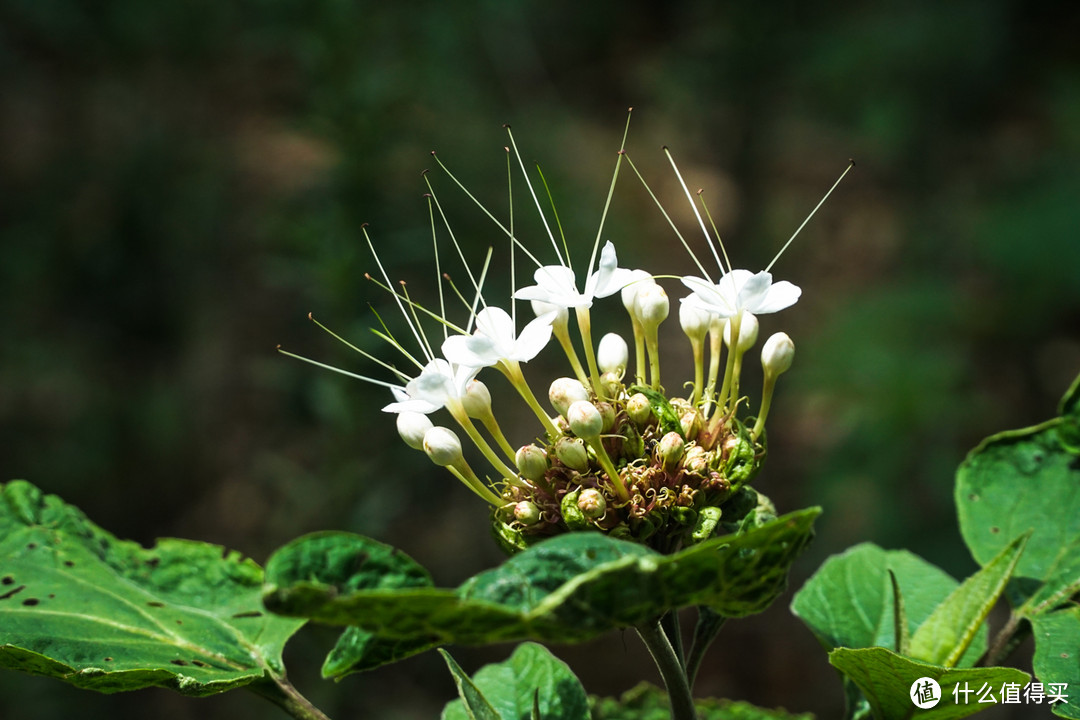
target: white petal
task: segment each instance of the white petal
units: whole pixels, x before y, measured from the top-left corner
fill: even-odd
[[[499,358],[489,361],[491,354],[491,342],[484,336],[473,336],[458,335],[447,338],[441,346],[442,355],[452,363],[459,366],[476,367],[486,367],[497,362]],[[476,337],[480,338],[479,348]]]
[[[747,308],[758,314],[777,312],[795,304],[801,295],[801,289],[788,281],[781,281],[773,284],[755,308]]]
[[[689,276],[680,278],[684,285],[692,290],[693,294],[686,299],[686,301],[721,317],[729,317],[735,314],[736,310],[734,299],[737,294],[732,290],[738,280],[730,275],[721,278],[720,284],[715,285],[703,279]]]
[[[753,311],[764,301],[772,283],[772,277],[770,273],[763,271],[748,278],[738,291],[737,308]]]
[[[550,340],[552,333],[552,328],[551,324],[558,313],[548,313],[539,317],[527,324],[518,337],[514,349],[514,355],[512,359],[522,362],[527,362],[534,358],[546,345]]]
[[[500,346],[512,344],[515,336],[515,329],[512,317],[504,310],[498,307],[487,307],[478,313],[476,319],[476,332],[487,336],[492,339],[495,345]]]

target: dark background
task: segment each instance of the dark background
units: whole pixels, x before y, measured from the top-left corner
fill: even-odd
[[[495,2],[408,4],[312,0],[147,2],[143,0],[0,0],[0,469],[63,496],[117,535],[148,543],[161,534],[190,537],[236,548],[258,560],[298,534],[319,529],[353,530],[399,545],[449,586],[498,562],[482,503],[394,434],[385,391],[278,356],[276,344],[357,372],[380,371],[308,323],[307,312],[383,358],[393,353],[370,334],[373,302],[400,334],[405,326],[363,274],[376,269],[359,229],[366,222],[393,279],[406,278],[423,302],[436,302],[423,171],[433,149],[496,214],[506,217],[505,122],[511,122],[525,161],[542,163],[578,264],[588,257],[630,104],[635,107],[628,149],[690,240],[700,240],[660,147],[670,145],[692,189],[702,186],[737,266],[763,268],[853,156],[858,165],[774,269],[805,290],[798,306],[762,320],[762,335],[785,329],[798,345],[796,364],[780,383],[770,423],[771,457],[757,484],[784,510],[822,504],[818,540],[792,571],[794,589],[829,555],[862,540],[911,549],[960,577],[975,569],[955,527],[951,477],[964,453],[986,434],[1043,420],[1080,367],[1080,81],[1076,5],[1003,1],[804,4],[635,3]],[[725,627],[697,691],[836,717],[842,704],[841,685],[811,635],[787,610],[790,592],[762,616]],[[296,685],[334,718],[433,718],[454,692],[434,653],[336,684],[317,679],[317,667],[335,634],[314,627],[291,642],[287,656]],[[106,698],[50,681],[3,672],[0,676],[0,716],[8,719],[284,717],[243,691],[200,701],[159,689]],[[693,267],[632,174],[623,174],[606,231],[627,266],[684,275]],[[657,673],[630,634],[557,650],[593,692],[615,694]],[[445,177],[433,171],[431,178],[472,263],[497,246],[490,298],[506,297],[505,238]],[[513,443],[537,431],[504,381],[488,377]],[[664,378],[670,390],[691,376],[685,343],[673,316],[667,324]],[[530,246],[551,256],[518,176],[514,183],[519,230]],[[528,370],[539,393],[565,368],[554,345]],[[454,650],[467,671],[510,654],[502,648]],[[596,309],[597,325],[629,330],[617,301]],[[744,388],[755,396],[760,370],[752,368]]]

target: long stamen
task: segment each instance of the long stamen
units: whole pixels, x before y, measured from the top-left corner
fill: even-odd
[[[629,129],[630,120],[633,108],[629,107],[627,113],[627,118],[620,148],[606,199],[591,254],[586,278],[591,274],[602,237],[604,227],[619,174],[622,160],[625,154],[625,147]]]
[[[371,378],[328,365],[285,350],[278,346],[276,349],[279,353],[324,369],[326,369],[352,378],[357,379],[373,384],[392,389],[402,389],[402,386],[384,381]]]
[[[728,256],[715,222],[710,212],[704,199],[703,189],[697,191],[698,198],[715,235],[724,260],[724,265],[720,266],[723,273],[731,273],[733,269],[731,262]]]
[[[507,235],[514,244],[525,253],[528,258],[538,267],[544,266],[528,249],[527,247],[518,240],[511,230],[505,226],[454,176],[438,157],[433,150],[431,154],[439,166],[478,208]]]
[[[419,304],[415,303],[401,295],[368,274],[364,277],[385,291],[395,295],[400,300],[405,300],[405,303],[413,307],[418,311],[445,325],[449,329],[462,334],[468,334],[465,330]]]
[[[819,202],[813,209],[806,218],[765,269],[766,272],[770,270],[784,252],[827,199],[848,173],[855,165],[854,160],[849,160],[849,164]]]
[[[387,369],[403,380],[407,381],[411,378],[390,364],[367,352],[351,343],[332,331],[320,322],[314,318],[312,313],[308,313],[308,319],[310,320],[327,333],[361,355]],[[397,346],[396,341],[391,340],[391,344]]]
[[[552,194],[539,164],[540,163],[536,163],[536,170],[542,183],[549,202],[560,237],[565,255],[567,266],[571,266],[571,258],[569,249],[565,234],[558,214]]]
[[[431,226],[433,243],[433,252],[435,261],[437,286],[439,295],[439,303],[440,313],[444,318],[446,314],[444,295],[442,285],[439,279],[442,275],[437,240],[437,236],[434,218],[433,197],[429,195],[424,194],[428,201],[429,213],[429,217]],[[444,325],[443,329],[444,341],[448,336],[448,330]]]
[[[663,151],[667,157],[684,192],[696,217],[705,237],[706,243],[713,255],[722,273],[725,271],[725,265],[721,261],[720,257],[713,243],[708,231],[684,180],[678,168],[668,147],[664,146]],[[717,233],[717,243],[721,242]]]
[[[432,360],[435,355],[427,338],[416,312],[417,305],[411,299],[408,293],[406,282],[402,280],[398,282],[402,290],[402,295],[405,297],[414,321],[420,333],[427,357]]]
[[[628,163],[634,171],[649,195],[657,206],[668,223],[706,280],[712,282],[711,277],[690,247],[688,243],[680,232],[672,219],[664,208],[655,194],[629,156],[625,151],[620,151],[625,155]]]
[[[366,227],[366,223],[361,225],[362,233],[375,259],[377,265],[386,283],[385,288],[389,290],[391,284],[389,277],[384,268],[380,260],[368,233]],[[390,291],[394,296],[395,300],[418,344],[427,352],[426,348],[420,334],[411,322],[409,315],[405,310],[400,298],[396,292]],[[433,359],[428,353],[428,360]]]
[[[546,231],[551,241],[560,264],[569,268],[568,260],[564,259],[560,251],[557,243],[542,209],[537,195],[529,178],[523,162],[516,146],[510,126],[507,123],[504,127],[510,140],[510,144],[517,159],[527,186],[536,206],[539,215]]]
[[[515,244],[513,240],[514,214],[512,172],[510,158],[510,148],[503,146],[506,154],[507,171],[509,226],[510,241],[509,246],[510,253],[511,313],[512,322],[515,328],[517,327],[516,320],[516,301],[514,298],[516,291]]]
[[[428,186],[431,198],[443,221],[448,233],[468,276],[479,294],[480,286],[473,274],[467,262],[450,224],[440,204],[426,173],[423,176],[425,182]],[[482,297],[480,297],[480,303],[487,307]]]

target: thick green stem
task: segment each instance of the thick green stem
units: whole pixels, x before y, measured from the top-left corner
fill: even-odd
[[[328,716],[313,705],[294,688],[286,678],[274,676],[272,683],[263,681],[250,684],[246,687],[256,694],[261,696],[277,705],[296,720],[330,720]]]
[[[584,346],[592,387],[596,395],[601,399],[605,398],[597,364],[591,334],[591,319],[589,307],[577,307],[576,314],[580,334]]]
[[[671,704],[672,720],[698,720],[687,676],[659,620],[652,623],[646,623],[636,628],[657,665],[668,692]]]
[[[668,638],[681,665],[685,668],[685,656],[683,645],[680,622],[677,610],[671,610],[661,618],[661,626]]]

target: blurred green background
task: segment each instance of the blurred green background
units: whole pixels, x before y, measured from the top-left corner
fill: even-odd
[[[758,484],[784,510],[821,503],[818,540],[792,573],[794,589],[829,555],[862,540],[911,549],[960,576],[975,569],[955,530],[951,477],[964,453],[986,434],[1046,419],[1080,366],[1080,68],[1077,4],[1004,1],[803,4],[494,2],[390,4],[341,0],[185,1],[0,0],[0,465],[4,479],[24,477],[76,504],[107,529],[147,544],[160,534],[189,537],[234,547],[258,560],[300,533],[322,529],[354,530],[401,546],[449,586],[499,561],[482,503],[394,435],[385,391],[278,356],[275,344],[357,372],[379,370],[308,323],[307,312],[383,358],[392,353],[365,330],[376,323],[370,302],[403,332],[384,295],[363,278],[376,268],[359,229],[366,222],[393,279],[404,278],[424,302],[436,301],[423,171],[433,150],[501,217],[506,207],[505,123],[511,123],[525,160],[541,162],[579,264],[596,231],[629,105],[635,107],[627,149],[689,238],[700,238],[660,148],[670,145],[692,189],[702,187],[737,266],[763,268],[853,156],[858,165],[774,270],[805,289],[797,307],[762,319],[762,333],[787,330],[799,347],[795,367],[781,381],[770,422],[771,456]],[[809,632],[787,612],[790,592],[763,616],[727,626],[699,682],[699,692],[836,717],[843,702],[839,682]],[[313,628],[292,641],[287,656],[295,684],[334,718],[435,718],[454,688],[434,653],[335,684],[318,679],[318,665],[335,633]],[[284,718],[246,692],[197,701],[162,690],[97,697],[52,681],[1,673],[0,718]],[[623,174],[606,231],[627,266],[684,275],[693,267],[635,178]],[[555,651],[578,671],[590,691],[615,695],[656,672],[636,638],[628,634]],[[430,176],[472,263],[494,244],[496,266],[506,267],[505,237],[442,174]],[[665,383],[672,389],[690,376],[686,344],[673,317],[666,325]],[[515,214],[523,239],[551,259],[518,177]],[[563,369],[554,346],[529,370],[539,389]],[[504,648],[455,650],[467,671],[510,653]],[[521,407],[500,379],[489,378],[503,416]],[[613,301],[596,322],[629,330]],[[521,412],[511,440],[524,443],[535,430]],[[489,286],[495,298],[509,285],[503,269]]]

